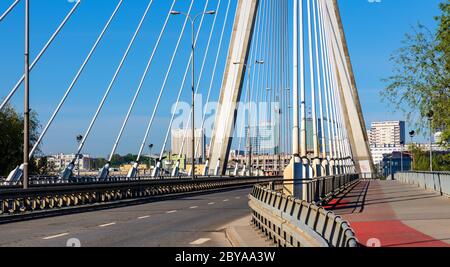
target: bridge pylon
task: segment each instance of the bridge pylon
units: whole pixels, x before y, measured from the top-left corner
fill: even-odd
[[[217,112],[211,146],[209,159],[209,163],[215,166],[215,175],[226,175],[227,167],[233,136],[232,138],[237,116],[237,104],[241,99],[241,95],[245,76],[246,66],[243,64],[235,64],[235,62],[246,62],[249,56],[252,38],[259,4],[259,0],[238,0],[238,4],[234,24],[222,87],[219,99],[219,108]]]

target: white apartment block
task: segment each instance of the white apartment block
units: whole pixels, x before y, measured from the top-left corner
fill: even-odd
[[[171,131],[171,143],[172,153],[177,155],[179,154],[187,156],[188,160],[192,158],[192,131],[190,128],[187,132],[185,129],[175,129]],[[206,150],[206,141],[205,134],[203,129],[195,129],[195,133],[196,159],[204,159]]]
[[[369,137],[370,146],[373,160],[375,164],[379,164],[382,162],[384,154],[391,154],[394,152],[401,152],[404,147],[402,149],[402,143],[405,144],[406,138],[406,129],[404,121],[385,121],[383,122],[373,122],[370,129],[368,133]]]
[[[369,132],[369,140],[371,146],[400,146],[402,142],[405,143],[406,139],[405,121],[386,121],[384,122],[376,122],[372,123],[371,128]]]
[[[76,155],[74,154],[58,154],[56,155],[52,155],[47,157],[48,164],[52,164],[52,167],[53,165],[55,171],[61,171],[63,170],[75,159]],[[83,155],[83,157],[77,161],[76,162],[75,167],[77,171],[79,166],[80,171],[90,171],[92,167],[92,158],[88,155]]]
[[[250,129],[250,139],[253,151],[257,153],[264,154],[272,153],[279,150],[279,125],[277,121],[272,122],[260,122],[258,126],[252,126]],[[248,144],[248,127],[245,131],[245,139],[241,139],[246,149],[249,149]]]

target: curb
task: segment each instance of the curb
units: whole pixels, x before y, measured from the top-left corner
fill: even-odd
[[[244,248],[249,247],[247,243],[243,240],[237,232],[235,228],[235,227],[230,226],[225,229],[225,233],[227,238],[233,247]]]

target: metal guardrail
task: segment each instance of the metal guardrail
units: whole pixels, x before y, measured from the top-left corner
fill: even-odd
[[[42,186],[65,185],[95,184],[113,183],[128,182],[147,181],[166,180],[174,180],[189,179],[192,177],[186,176],[179,176],[175,177],[165,176],[154,177],[150,176],[143,176],[131,178],[124,176],[111,176],[107,178],[103,179],[96,176],[88,176],[74,177],[69,180],[63,180],[57,176],[32,176],[29,180],[29,186]],[[6,182],[6,178],[0,178],[0,190],[7,188],[20,188],[23,186],[22,182],[17,183],[13,182]],[[197,176],[198,179],[215,179],[228,178],[232,176]]]
[[[240,178],[218,178],[184,179],[153,180],[145,181],[132,181],[109,183],[63,184],[57,184],[52,186],[44,185],[33,185],[27,190],[15,188],[0,189],[0,221],[6,216],[37,212],[71,208],[82,206],[92,206],[97,204],[112,203],[127,200],[144,199],[153,197],[187,193],[201,192],[210,190],[223,189],[242,186],[250,186],[258,183],[276,180],[282,177],[270,177],[266,178],[254,177],[244,177]]]
[[[321,205],[327,202],[333,198],[347,188],[352,186],[352,185],[360,180],[360,176],[356,174],[352,175],[348,174],[350,175],[332,176],[311,179],[295,180],[288,180],[276,181],[271,184],[271,189],[279,192],[283,191],[285,186],[292,185],[299,187],[303,185],[306,185],[308,199],[314,204]]]
[[[444,196],[450,197],[450,172],[404,172],[395,174],[395,180],[407,184],[416,185],[420,188],[437,192]]]
[[[253,212],[252,223],[261,231],[275,242],[278,246],[285,247],[358,247],[359,244],[354,232],[351,228],[349,223],[343,220],[340,216],[336,216],[334,213],[316,205],[284,195],[280,190],[272,190],[271,185],[256,185],[250,197],[250,206]],[[345,181],[352,180],[349,177],[341,176],[334,179]],[[347,187],[344,185],[339,189],[343,190]]]

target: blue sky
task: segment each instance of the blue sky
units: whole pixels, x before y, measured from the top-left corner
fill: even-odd
[[[434,29],[435,23],[433,17],[439,13],[438,6],[439,0],[382,0],[378,3],[371,3],[367,0],[340,0],[340,6],[354,69],[367,124],[375,120],[386,120],[403,119],[402,115],[394,112],[379,99],[379,92],[383,87],[382,78],[389,76],[392,67],[388,61],[391,54],[400,46],[403,35],[419,22]],[[112,76],[148,2],[143,0],[125,0],[116,20],[112,24],[104,39],[44,141],[44,153],[74,152],[76,147],[75,136],[84,132],[90,119]],[[116,0],[84,0],[72,19],[32,73],[32,108],[39,114],[42,125],[47,121],[116,4]],[[108,102],[87,144],[85,151],[98,156],[106,156],[110,150],[124,116],[165,18],[171,1],[165,0],[155,0],[150,13],[139,35]],[[165,73],[183,21],[182,17],[171,19],[160,49],[157,54],[125,135],[119,153],[137,152]],[[0,25],[0,99],[6,95],[19,78],[23,68],[22,58],[23,50],[23,3],[19,5]],[[31,41],[33,58],[74,4],[66,0],[32,0],[32,28]],[[162,104],[150,136],[157,147],[161,145],[170,117],[169,111],[178,91],[189,54],[190,35],[185,34]],[[226,39],[218,72],[223,68],[229,39]],[[189,1],[179,0],[175,9],[187,11]],[[203,9],[206,0],[197,0],[194,7],[196,14]],[[14,106],[20,107],[23,95],[20,91],[13,99]],[[12,0],[1,0],[0,13],[9,6]],[[206,77],[211,76],[212,59],[207,61]],[[209,9],[215,9],[218,0],[210,0]],[[218,19],[223,22],[225,8],[223,4]],[[205,18],[205,28],[211,25],[212,18]],[[219,88],[221,79],[220,74],[214,86]],[[205,88],[209,82],[205,78],[200,87]],[[207,33],[203,32],[202,43],[206,43]],[[217,47],[218,37],[213,40],[212,46]],[[217,89],[212,98],[217,99]],[[187,93],[182,99],[190,99]],[[226,31],[232,28],[229,24]]]
[[[383,0],[379,3],[370,3],[366,0],[340,0],[340,6],[353,66],[367,124],[375,120],[391,120],[404,119],[403,114],[396,112],[379,98],[379,93],[385,85],[381,80],[391,74],[392,66],[388,59],[401,45],[404,34],[411,31],[419,22],[434,30],[437,24],[433,18],[439,14],[439,0]]]

